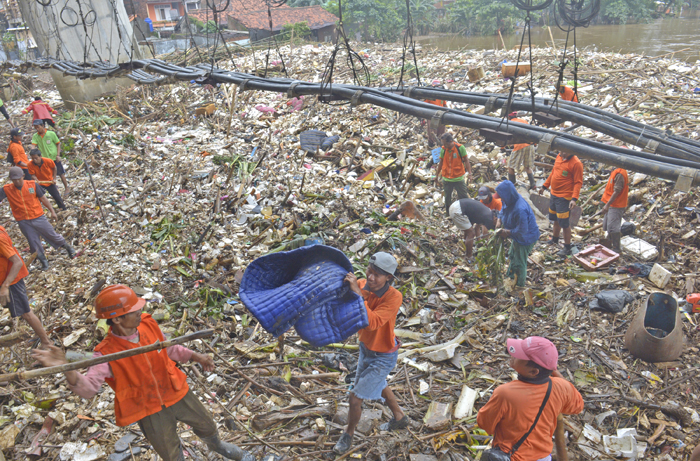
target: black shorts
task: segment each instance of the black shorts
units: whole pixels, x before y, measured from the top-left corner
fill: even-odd
[[[10,303],[4,307],[9,309],[12,318],[17,317],[30,312],[30,306],[26,291],[26,287],[23,279],[9,287]]]
[[[65,174],[65,171],[61,161],[55,161],[56,168],[57,172],[57,175],[60,176]]]
[[[50,119],[42,119],[45,125],[48,125],[52,127],[53,128],[55,128],[55,123],[52,119],[48,118]]]
[[[557,197],[552,195],[550,199],[549,208],[549,220],[553,222],[557,221],[562,228],[570,228],[570,212],[569,205],[570,201],[562,197]]]
[[[31,175],[26,168],[22,168],[24,175],[24,179],[27,180],[33,180],[32,176]]]

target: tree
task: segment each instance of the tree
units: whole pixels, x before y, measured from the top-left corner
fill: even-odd
[[[400,16],[400,11],[405,10],[405,3],[401,6],[401,2],[394,0],[344,0],[342,4],[342,12],[346,33],[351,34],[354,30],[359,31],[364,40],[387,41],[394,41],[400,36],[405,28],[406,20]],[[330,0],[324,8],[339,17],[339,4],[337,0]]]
[[[601,7],[600,14],[603,22],[614,24],[626,24],[630,19],[636,22],[645,22],[651,20],[653,14],[655,10],[655,2],[652,0],[601,0]]]
[[[284,25],[282,30],[280,34],[282,39],[285,40],[292,38],[292,31],[294,39],[300,39],[309,37],[312,33],[306,21],[302,21],[304,22],[294,23],[295,24],[288,23]]]
[[[502,33],[509,33],[514,29],[516,18],[524,18],[525,12],[521,11],[517,8],[508,0],[458,0],[449,7],[448,14],[452,22],[456,24],[458,29],[468,35],[487,35],[494,34],[500,29]],[[534,23],[534,14],[531,15]]]

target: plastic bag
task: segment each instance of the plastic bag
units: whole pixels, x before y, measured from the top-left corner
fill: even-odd
[[[601,310],[613,313],[619,313],[624,309],[625,305],[633,301],[635,297],[627,291],[621,290],[604,290],[595,295],[595,297],[589,304],[590,309],[595,310]]]

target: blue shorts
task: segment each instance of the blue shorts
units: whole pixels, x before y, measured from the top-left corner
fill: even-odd
[[[387,385],[386,379],[396,365],[398,357],[398,350],[390,353],[383,353],[371,351],[360,341],[360,352],[354,385],[351,391],[357,397],[363,400],[378,400],[384,403],[384,399],[381,396],[382,392]]]
[[[65,174],[65,171],[61,161],[55,161],[56,168],[57,172],[57,175],[60,176]]]

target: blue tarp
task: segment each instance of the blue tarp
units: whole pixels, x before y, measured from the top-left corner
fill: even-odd
[[[286,252],[270,254],[254,260],[247,268],[242,279],[239,294],[242,301],[265,330],[278,337],[294,325],[302,339],[317,347],[344,340],[369,324],[363,299],[351,291],[343,281],[346,274],[352,271],[352,264],[341,251],[325,245],[313,245]]]

